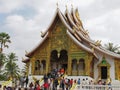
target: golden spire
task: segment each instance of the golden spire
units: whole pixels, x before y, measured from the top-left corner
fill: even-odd
[[[24,61],[24,58],[22,56],[22,61]]]
[[[73,4],[71,4],[72,10],[73,8]]]
[[[95,43],[96,46],[101,46],[101,40],[97,40]]]
[[[56,4],[56,5],[58,9],[58,1]]]
[[[87,30],[85,30],[85,33],[88,34],[90,32]]]
[[[41,30],[41,33],[40,31],[42,37],[43,33]]]
[[[68,9],[67,4],[65,5],[66,9],[67,11]]]
[[[25,49],[25,53],[28,54],[28,53]]]

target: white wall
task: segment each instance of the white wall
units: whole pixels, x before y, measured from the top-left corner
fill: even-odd
[[[97,57],[98,55],[99,60],[95,60],[94,65],[94,79],[96,80],[98,77],[98,69],[97,65],[100,63],[101,63],[103,56],[105,56],[107,62],[111,65],[110,70],[110,78],[113,80],[111,81],[115,80],[115,70],[114,59],[109,56],[105,55],[104,55],[101,53],[97,52]]]

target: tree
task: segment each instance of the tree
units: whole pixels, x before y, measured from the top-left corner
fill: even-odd
[[[1,46],[0,47],[1,51],[0,52],[4,51],[3,50],[3,46],[4,48],[7,47],[8,49],[9,46],[5,43],[11,43],[10,38],[10,37],[7,33],[3,32],[1,32],[0,35],[0,42]]]
[[[114,45],[114,44],[109,42],[109,43],[104,45],[107,50],[111,51],[116,53],[120,51],[119,50],[120,46],[116,45]]]
[[[6,61],[5,64],[6,62],[5,66],[5,70],[4,75],[5,75],[9,78],[12,77],[10,78],[15,78],[19,76],[20,70],[17,64],[16,63],[17,59],[18,60],[16,55],[14,54],[16,53],[10,53],[7,57]]]
[[[0,53],[0,71],[1,73],[1,69],[4,64],[4,63],[6,59],[6,57],[4,53]]]

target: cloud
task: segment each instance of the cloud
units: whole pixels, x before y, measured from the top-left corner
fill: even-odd
[[[8,45],[10,45],[9,49],[4,50],[7,52],[5,53],[15,52],[17,55],[20,61],[19,62],[22,60],[21,57],[25,57],[25,50],[30,51],[31,51],[31,49],[35,47],[40,41],[41,39],[40,32],[42,29],[41,30],[41,25],[38,23],[37,23],[36,19],[27,19],[22,16],[18,15],[11,15],[7,17],[6,17],[4,26],[10,33],[12,43],[10,44]]]
[[[9,13],[13,11],[14,10],[19,9],[23,6],[21,5],[24,5],[24,0],[0,0],[0,13]]]
[[[120,9],[116,9],[114,10],[113,10],[110,12],[103,14],[103,15],[93,19],[90,19],[86,21],[85,22],[84,24],[85,26],[90,32],[91,37],[95,39],[99,39],[103,41],[103,43],[111,42],[116,43],[118,44],[119,42],[119,40],[115,38],[119,38],[119,33],[120,33],[119,29],[120,21],[118,20],[120,15]]]

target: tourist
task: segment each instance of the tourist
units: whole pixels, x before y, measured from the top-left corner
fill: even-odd
[[[0,90],[2,90],[2,85],[0,83]]]
[[[65,81],[63,76],[63,79],[61,79],[60,85],[62,89],[63,90],[64,90],[65,86]]]
[[[74,80],[74,84],[76,84],[77,83],[75,78]]]
[[[44,82],[43,86],[44,88],[44,90],[48,90],[49,89],[49,85],[48,82]]]
[[[25,81],[26,87],[27,87],[29,80],[28,76],[26,76]]]
[[[112,90],[111,83],[109,80],[108,85],[108,90]]]
[[[36,89],[34,90],[40,90],[40,86],[38,82],[36,85]]]
[[[70,82],[70,89],[72,87],[73,83],[73,79],[71,79]]]
[[[50,78],[49,90],[53,90],[53,80],[54,79]]]
[[[102,85],[102,80],[99,80],[98,83],[98,85]]]
[[[86,83],[84,78],[81,83],[82,84],[82,88],[84,88],[84,86]]]
[[[53,82],[53,90],[57,90],[58,82],[57,78],[55,78]]]
[[[24,86],[24,81],[25,83],[24,77],[20,77],[20,84],[23,89]]]
[[[48,77],[46,73],[43,78],[44,80],[44,82],[48,82]]]
[[[32,81],[29,85],[30,90],[32,90],[33,89],[33,85]]]
[[[80,85],[80,77],[77,82],[78,85]]]
[[[3,90],[7,90],[6,86],[3,86]]]
[[[69,84],[68,86],[69,83],[68,78],[65,78],[65,86],[66,90],[68,90]]]
[[[78,89],[80,89],[80,85],[81,81],[80,83],[80,77],[77,82],[78,86]]]

